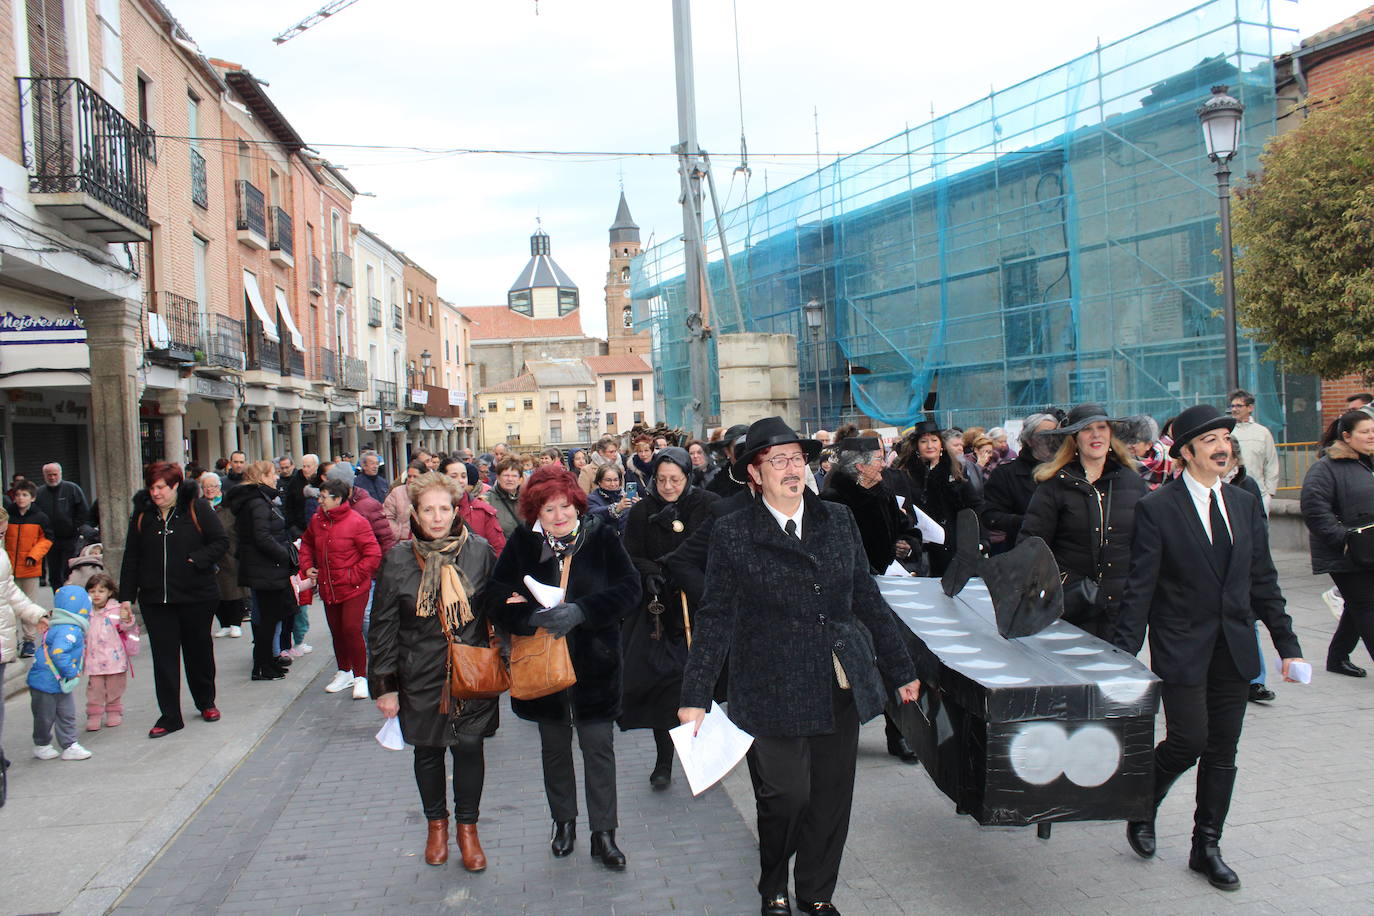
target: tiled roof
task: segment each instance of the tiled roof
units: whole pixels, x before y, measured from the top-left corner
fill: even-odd
[[[545,288],[577,289],[577,284],[547,255],[538,255],[531,258],[512,286],[511,291]]]
[[[507,380],[479,390],[478,395],[533,391],[537,390],[537,384],[534,375],[526,373]]]
[[[1369,25],[1374,24],[1374,6],[1371,6],[1330,27],[1302,40],[1300,47],[1306,48],[1314,46]]]
[[[559,318],[536,319],[514,312],[505,305],[487,306],[462,307],[459,311],[471,320],[471,340],[477,342],[488,340],[542,339],[553,338],[584,338],[578,313],[574,312]]]
[[[595,375],[646,374],[652,371],[650,367],[641,356],[633,354],[618,354],[586,357],[582,360]]]
[[[526,362],[526,369],[533,374],[540,387],[560,387],[591,386],[595,384],[595,379],[587,367],[579,360],[567,359],[563,360],[538,360]]]

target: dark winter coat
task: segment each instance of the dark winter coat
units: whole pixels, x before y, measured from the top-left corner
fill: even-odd
[[[360,471],[354,479],[354,486],[363,490],[381,505],[390,491],[389,483],[380,468],[378,473],[370,476]]]
[[[982,523],[986,529],[1003,532],[1006,536],[1005,543],[1014,544],[1020,532],[1023,518],[1037,485],[1033,477],[1034,470],[1038,463],[1028,447],[1009,462],[998,465],[988,477],[983,493]]]
[[[898,507],[894,496],[886,484],[880,480],[873,488],[866,488],[844,473],[836,471],[827,475],[826,485],[820,494],[822,499],[842,504],[849,508],[854,517],[860,533],[871,571],[876,574],[883,574],[896,559],[895,544],[898,538],[906,537],[915,549],[920,547],[920,535],[910,533],[906,517]]]
[[[238,562],[237,529],[235,517],[221,497],[219,505],[215,506],[214,510],[228,538],[228,548],[218,562],[216,577],[221,601],[240,600],[248,597],[248,591],[238,582]]]
[[[383,557],[375,591],[368,635],[368,679],[371,696],[378,697],[390,692],[398,692],[401,732],[408,743],[418,746],[450,746],[457,743],[459,735],[491,737],[499,724],[498,699],[451,701],[448,716],[439,711],[446,683],[448,644],[437,615],[421,618],[415,614],[421,570],[410,540],[393,546]],[[488,646],[487,617],[481,612],[495,559],[488,543],[470,533],[457,561],[468,592],[475,619],[459,629],[458,640],[466,645]]]
[[[199,490],[194,482],[185,481],[178,487],[176,503],[165,520],[144,489],[133,497],[134,508],[126,535],[126,545],[119,577],[120,601],[139,601],[144,604],[184,604],[216,602],[221,598],[215,575],[217,563],[229,547],[229,540],[214,509],[208,501],[198,496]]]
[[[278,590],[288,588],[290,576],[296,571],[289,562],[285,521],[276,488],[256,483],[243,483],[229,490],[223,499],[235,515],[239,566],[239,583],[249,589]]]
[[[856,523],[848,508],[805,492],[800,539],[787,535],[761,501],[718,520],[712,530],[704,601],[698,610],[693,645],[684,675],[681,706],[707,708],[720,670],[729,659],[729,717],[742,729],[756,736],[797,737],[834,732],[832,685],[836,679],[831,654],[837,655],[850,683],[860,722],[881,713],[886,700],[883,677],[893,686],[905,685],[918,677],[895,616],[877,589]]]
[[[616,514],[615,508],[624,497],[624,491],[607,491],[595,486],[588,495],[588,512],[599,519],[619,535],[623,535],[629,514],[629,510]],[[647,489],[640,492],[647,493]]]
[[[945,528],[950,537],[954,534],[953,522],[959,511],[968,507],[977,512],[981,510],[980,498],[960,468],[954,468],[949,453],[943,453],[933,469],[917,456],[913,456],[910,462],[903,470],[905,479],[900,486],[904,486],[905,492],[894,486],[894,492],[908,498],[934,520]],[[946,546],[953,547],[948,541]]]
[[[690,606],[696,608],[701,604],[705,590],[705,578],[711,535],[715,522],[724,516],[752,505],[756,497],[747,489],[740,489],[728,498],[717,498],[709,507],[707,516],[682,544],[663,558],[663,564],[669,569],[676,584],[686,593]]]
[[[1346,554],[1346,541],[1349,529],[1374,523],[1374,464],[1368,456],[1362,456],[1341,440],[1332,444],[1306,474],[1302,487],[1300,505],[1308,529],[1313,574],[1339,573],[1368,570],[1355,564]]]
[[[623,709],[618,721],[622,728],[672,728],[678,724],[676,712],[680,702],[682,670],[687,657],[682,592],[663,559],[710,520],[712,506],[720,498],[693,486],[675,502],[667,503],[654,493],[648,494],[628,511],[623,543],[642,580],[642,599],[626,617],[622,629],[624,669]],[[648,607],[655,595],[662,606],[659,639],[651,638],[656,628]],[[651,589],[659,579],[664,585],[656,590]],[[689,603],[687,612],[689,621],[694,610]],[[673,530],[676,521],[682,530]]]
[[[52,527],[52,537],[55,542],[71,541],[78,536],[80,527],[89,523],[90,509],[86,497],[80,486],[70,481],[64,480],[54,487],[40,482],[34,505],[48,517]]]
[[[309,517],[304,489],[307,485],[318,488],[322,478],[317,474],[314,478],[307,478],[302,470],[298,469],[287,479],[282,489],[283,508],[286,519],[288,535],[293,539],[302,535],[309,521]]]
[[[346,503],[329,510],[319,509],[312,518],[301,540],[299,559],[301,575],[311,568],[317,568],[316,581],[322,600],[331,605],[340,604],[368,590],[381,562],[382,553],[371,525]]]
[[[514,532],[521,524],[518,505],[519,497],[519,491],[513,495],[506,492],[498,486],[493,486],[490,490],[482,495],[481,499],[485,501],[495,509],[499,523],[505,537],[508,541]]]
[[[389,551],[396,543],[396,538],[386,518],[382,504],[373,499],[367,492],[355,485],[350,492],[349,499],[350,507],[365,520],[369,523],[382,553]]]
[[[566,640],[578,683],[565,690],[534,701],[510,700],[513,711],[524,720],[566,723],[614,720],[621,712],[622,679],[620,633],[622,619],[634,610],[640,597],[639,576],[614,529],[585,514],[580,522],[587,530],[569,571],[566,600],[581,607],[586,619],[569,633]],[[522,525],[514,532],[497,562],[488,591],[487,611],[492,620],[517,635],[533,635],[536,628],[533,618],[539,607],[522,581],[526,574],[545,584],[556,585],[560,582],[560,566],[541,535]],[[506,604],[512,592],[526,598],[526,603]]]
[[[471,531],[488,541],[497,557],[504,548],[506,538],[495,509],[490,503],[473,497],[470,493],[464,493],[457,506],[458,513]]]
[[[1041,537],[1051,549],[1067,585],[1084,577],[1098,578],[1098,568],[1101,564],[1099,603],[1108,621],[1114,620],[1129,570],[1136,505],[1149,490],[1146,483],[1133,468],[1125,468],[1109,455],[1101,476],[1092,485],[1087,482],[1082,466],[1076,461],[1071,462],[1037,487],[1023,519],[1019,538]],[[1107,513],[1104,531],[1103,510]],[[1070,620],[1081,625],[1087,621]]]

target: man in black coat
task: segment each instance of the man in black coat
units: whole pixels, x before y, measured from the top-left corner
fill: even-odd
[[[914,702],[921,686],[894,616],[877,590],[853,515],[840,504],[823,501],[805,489],[806,460],[820,450],[818,441],[803,441],[778,417],[753,423],[732,471],[761,492],[761,498],[716,522],[712,536],[704,596],[683,680],[681,722],[700,724],[728,655],[730,672],[730,719],[756,738],[747,756],[757,802],[761,872],[759,884],[763,914],[791,914],[787,885],[789,859],[795,854],[796,893],[803,912],[836,913],[830,901],[836,883],[852,804],[859,724],[880,713],[886,700],[883,679],[898,685],[902,702]]]
[[[69,573],[68,562],[77,552],[81,529],[89,524],[90,508],[83,490],[78,484],[63,479],[63,470],[60,464],[53,462],[42,467],[45,486],[39,487],[35,504],[48,518],[51,524],[53,545],[44,559],[47,583],[54,591],[65,582]]]
[[[1263,620],[1283,661],[1282,674],[1288,680],[1291,664],[1302,659],[1270,554],[1261,502],[1245,490],[1220,482],[1234,449],[1228,433],[1235,421],[1208,404],[1186,409],[1175,421],[1171,457],[1185,464],[1184,474],[1141,499],[1137,506],[1129,575],[1112,641],[1128,653],[1141,650],[1148,624],[1152,668],[1163,681],[1161,692],[1166,722],[1166,737],[1155,749],[1155,808],[1173,783],[1200,759],[1194,830],[1189,865],[1221,890],[1238,890],[1241,881],[1222,859],[1218,846],[1236,778],[1236,751],[1246,709],[1249,683],[1260,671],[1259,652],[1253,629],[1256,616]],[[1156,847],[1154,820],[1128,823],[1127,841],[1141,857],[1153,857]]]

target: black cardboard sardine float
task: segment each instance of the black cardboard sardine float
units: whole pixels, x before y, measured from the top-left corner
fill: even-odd
[[[1152,815],[1154,719],[1159,703],[1159,679],[1136,658],[1062,620],[1062,592],[1056,563],[1047,545],[1036,537],[997,557],[985,558],[977,552],[977,519],[966,509],[957,520],[959,552],[943,579],[876,577],[881,593],[909,630],[909,647],[921,670],[939,673],[923,687],[919,703],[893,707],[900,728],[936,784],[962,812],[986,826],[1038,826],[1039,836],[1048,837],[1050,823],[1061,821],[1148,819]]]

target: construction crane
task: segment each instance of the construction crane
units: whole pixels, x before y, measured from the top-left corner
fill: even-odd
[[[335,14],[352,5],[359,0],[334,0],[274,38],[274,42],[279,45],[293,38]]]

